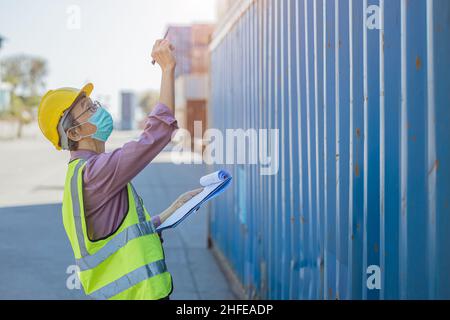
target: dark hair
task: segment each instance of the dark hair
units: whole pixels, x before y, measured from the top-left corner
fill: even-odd
[[[75,120],[73,115],[71,111],[80,101],[81,100],[86,97],[86,95],[83,91],[75,100],[72,104],[68,109],[69,110],[65,120],[63,124],[63,129],[66,133],[68,138],[68,145],[69,151],[77,151],[78,149],[78,142],[70,139],[67,133],[68,130],[73,127],[79,125],[78,121]]]

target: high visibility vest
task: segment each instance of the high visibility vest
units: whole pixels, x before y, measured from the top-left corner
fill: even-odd
[[[83,181],[82,176],[85,160],[78,159],[69,163],[65,184],[64,196],[62,209],[63,215],[63,224],[72,247],[77,265],[79,269],[78,273],[79,279],[86,294],[95,299],[142,300],[154,300],[164,298],[172,292],[172,277],[166,268],[164,252],[158,235],[152,222],[151,217],[143,205],[142,201],[131,184],[127,184],[129,209],[118,230],[106,238],[94,241],[89,239],[85,220],[83,200]]]

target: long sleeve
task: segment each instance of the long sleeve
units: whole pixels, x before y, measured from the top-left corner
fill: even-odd
[[[171,140],[172,135],[178,128],[177,122],[172,112],[166,105],[159,103],[149,115],[146,122],[145,128],[137,141],[131,141],[125,144],[121,147],[109,153],[104,153],[90,159],[88,164],[84,173],[84,180],[88,189],[94,189],[101,203],[97,202],[98,206],[107,201],[119,192],[157,156]]]

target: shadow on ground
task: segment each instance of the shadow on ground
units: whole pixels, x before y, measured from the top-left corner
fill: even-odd
[[[0,208],[0,252],[2,259],[0,266],[0,299],[87,299],[81,290],[69,290],[66,286],[66,281],[70,275],[66,273],[68,267],[74,264],[72,252],[62,224],[61,211],[61,204],[21,206]],[[168,268],[174,278],[174,289],[171,299],[235,299],[213,256],[207,248],[207,208],[201,208],[195,215],[186,220],[177,229],[163,231],[165,254]],[[158,214],[168,206],[182,193],[198,187],[198,179],[206,173],[204,167],[200,165],[151,164],[133,181],[151,215]]]

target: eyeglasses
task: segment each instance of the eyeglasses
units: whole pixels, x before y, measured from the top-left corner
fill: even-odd
[[[92,114],[94,114],[101,106],[99,102],[98,101],[94,101],[91,105],[76,118],[73,120],[74,122],[84,115],[85,113],[90,112]]]

